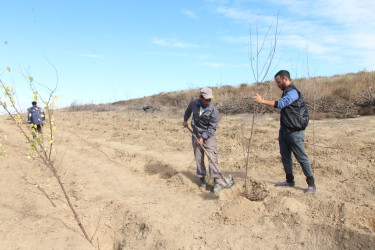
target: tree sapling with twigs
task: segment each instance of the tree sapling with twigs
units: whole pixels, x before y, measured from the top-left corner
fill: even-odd
[[[55,120],[54,116],[55,106],[58,100],[55,94],[58,84],[58,80],[55,87],[51,89],[39,83],[37,85],[46,89],[48,94],[46,99],[41,95],[37,88],[33,77],[23,74],[27,81],[33,93],[34,102],[41,101],[45,106],[41,115],[44,121],[44,125],[46,132],[42,133],[42,131],[37,129],[35,124],[28,124],[28,118],[26,114],[21,111],[16,102],[17,97],[14,87],[9,86],[0,79],[0,85],[4,95],[0,99],[0,105],[5,111],[12,121],[29,146],[29,152],[27,155],[28,159],[32,159],[36,160],[49,171],[56,180],[64,196],[65,200],[73,214],[76,221],[85,238],[93,245],[92,241],[93,237],[89,237],[71,200],[67,192],[63,181],[58,169],[55,164],[53,159],[54,143]],[[41,185],[35,184],[35,185],[49,200],[55,206],[49,195],[46,192]],[[2,156],[6,156],[6,151],[1,151]],[[7,71],[11,73],[11,69],[8,66]]]

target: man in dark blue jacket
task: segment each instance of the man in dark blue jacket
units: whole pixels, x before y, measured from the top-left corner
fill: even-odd
[[[280,109],[281,110],[280,123],[279,139],[280,153],[282,157],[282,161],[286,175],[286,181],[277,183],[276,186],[287,186],[294,187],[293,163],[291,155],[292,152],[301,166],[307,181],[308,187],[305,193],[308,194],[315,194],[316,190],[311,164],[305,152],[304,143],[304,133],[309,121],[309,115],[304,97],[300,90],[295,86],[291,80],[289,72],[285,70],[280,70],[275,76],[275,81],[278,87],[283,91],[282,98],[278,101],[264,100],[260,95],[256,94],[254,97],[254,101],[261,104]]]
[[[43,110],[37,106],[37,102],[35,101],[32,102],[32,107],[28,109],[28,124],[31,124],[34,132],[37,131],[40,133],[42,133],[42,129],[43,123],[45,119]]]

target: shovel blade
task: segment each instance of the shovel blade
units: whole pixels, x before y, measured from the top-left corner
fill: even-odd
[[[232,188],[235,184],[234,178],[233,178],[230,174],[228,178],[225,178],[224,175],[221,175],[222,182],[219,183],[219,185],[220,185],[222,189],[228,189]]]

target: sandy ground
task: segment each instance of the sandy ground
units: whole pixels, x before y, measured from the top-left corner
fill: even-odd
[[[305,195],[306,182],[299,165],[295,164],[296,188],[274,187],[275,182],[284,180],[284,174],[278,151],[278,116],[257,116],[248,173],[247,199],[244,195],[245,171],[243,144],[243,137],[250,137],[250,115],[226,116],[222,115],[217,132],[219,156],[219,167],[226,176],[233,175],[237,184],[231,189],[221,191],[219,195],[212,193],[212,180],[208,178],[209,184],[206,190],[199,190],[189,132],[181,127],[182,115],[168,115],[163,113],[87,112],[67,112],[59,111],[56,115],[56,129],[54,161],[83,224],[93,242],[93,246],[85,239],[74,219],[55,180],[39,161],[27,159],[28,146],[7,117],[0,117],[1,144],[8,151],[8,157],[1,158],[0,191],[0,249],[99,249],[131,249],[375,249],[375,117],[364,117],[342,120],[327,120],[315,121],[315,139],[311,122],[306,132],[306,151],[314,164],[317,192],[313,197]],[[42,193],[34,184],[39,184],[49,195],[56,207]],[[314,154],[313,139],[316,145]]]

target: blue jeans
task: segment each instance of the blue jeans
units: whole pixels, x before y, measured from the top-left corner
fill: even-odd
[[[293,174],[293,163],[291,154],[292,152],[302,168],[303,172],[307,179],[309,186],[314,184],[312,168],[308,157],[305,152],[304,143],[304,130],[297,131],[291,132],[285,128],[281,126],[279,133],[279,140],[280,152],[282,159],[283,166],[288,179],[294,179]]]

